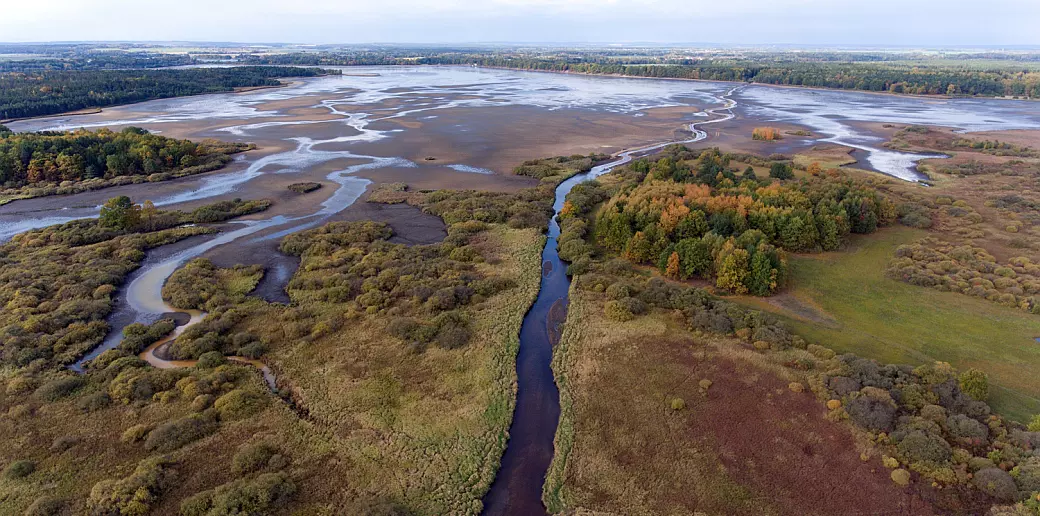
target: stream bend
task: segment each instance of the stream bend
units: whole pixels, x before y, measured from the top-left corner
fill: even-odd
[[[610,161],[595,167],[588,172],[573,176],[560,184],[555,191],[553,216],[549,224],[548,237],[542,253],[542,276],[538,296],[523,320],[519,336],[520,344],[516,362],[517,378],[517,397],[507,445],[498,473],[483,501],[483,514],[491,516],[519,514],[529,515],[548,514],[542,502],[543,483],[554,454],[554,441],[560,413],[559,393],[551,367],[554,346],[558,341],[566,317],[570,282],[565,266],[557,252],[557,240],[561,232],[557,219],[567,195],[574,186],[596,178],[636,159],[673,144],[687,144],[701,141],[709,137],[699,126],[730,120],[736,117],[732,110],[737,104],[731,96],[743,87],[739,85],[718,98],[724,106],[706,110],[709,116],[720,116],[688,125],[694,138],[680,141],[670,141],[621,152]]]

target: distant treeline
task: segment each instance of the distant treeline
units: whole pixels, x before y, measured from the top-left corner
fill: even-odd
[[[0,73],[0,120],[49,115],[90,108],[97,108],[156,99],[232,91],[238,88],[280,85],[279,78],[315,76],[340,72],[310,68],[290,67],[244,66],[245,67],[221,68],[144,70],[71,71],[43,71]]]
[[[593,74],[747,82],[767,84],[930,95],[943,94],[1040,98],[1040,72],[1031,71],[1026,67],[1017,68],[1006,62],[960,64],[917,62],[887,62],[879,59],[839,62],[840,55],[822,54],[814,60],[788,58],[785,62],[776,54],[753,59],[709,59],[660,56],[611,57],[592,54],[557,56],[530,56],[492,52],[480,53],[445,53],[421,52],[409,57],[398,53],[358,52],[354,53],[299,53],[240,56],[245,62],[257,64],[282,64],[327,66],[428,64],[433,65],[471,65],[517,69]]]
[[[0,72],[21,72],[51,70],[106,70],[148,68],[156,68],[191,65],[195,63],[194,57],[186,54],[164,54],[139,52],[135,53],[119,52],[106,52],[97,54],[77,55],[73,57],[55,56],[43,56],[24,59],[0,61]]]

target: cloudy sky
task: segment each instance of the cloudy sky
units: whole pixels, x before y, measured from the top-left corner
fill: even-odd
[[[765,0],[175,0],[0,0],[0,41],[151,40],[323,43],[575,42],[626,42],[758,44],[771,43],[810,44],[967,45],[1040,45],[1040,0]]]

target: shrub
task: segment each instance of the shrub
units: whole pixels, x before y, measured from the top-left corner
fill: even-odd
[[[121,436],[121,441],[127,443],[134,443],[142,441],[152,429],[150,425],[142,424],[138,424],[128,428]]]
[[[95,392],[83,398],[78,405],[81,410],[86,413],[94,412],[105,408],[111,404],[111,397],[105,392]]]
[[[322,187],[322,183],[312,182],[302,182],[298,183],[289,184],[287,188],[291,191],[298,193],[306,193],[314,191]]]
[[[20,479],[28,476],[35,471],[35,463],[30,460],[17,460],[10,463],[4,470],[4,477],[10,479]]]
[[[50,447],[50,451],[56,453],[61,453],[70,449],[81,441],[78,437],[67,435],[63,435],[54,439]]]
[[[907,226],[920,229],[927,229],[932,227],[933,223],[932,219],[927,214],[919,212],[910,212],[899,219],[901,223]]]
[[[235,389],[217,398],[214,404],[214,408],[219,412],[221,420],[235,420],[244,418],[252,415],[258,412],[264,407],[266,400],[264,397],[254,392],[241,389]]]
[[[938,465],[947,463],[952,455],[952,449],[947,441],[937,435],[921,431],[912,431],[899,442],[897,449],[901,455],[911,462],[927,462]]]
[[[779,129],[771,127],[756,127],[753,129],[752,136],[753,140],[773,141],[783,139]]]
[[[280,457],[278,448],[268,443],[259,443],[257,444],[245,444],[239,447],[232,460],[232,471],[238,475],[244,475],[257,472],[268,466],[276,455]]]
[[[57,401],[72,394],[85,384],[85,380],[79,376],[68,376],[52,380],[44,384],[37,389],[35,393],[36,396],[46,401],[51,402]]]
[[[987,426],[976,420],[961,414],[956,414],[947,418],[947,427],[951,435],[958,438],[979,439],[986,439],[989,435],[989,430]]]
[[[607,317],[613,320],[622,322],[629,321],[635,318],[635,315],[623,304],[617,300],[607,301],[604,307],[604,312]]]
[[[1040,432],[1040,414],[1034,416],[1028,426],[1028,430],[1031,432]]]
[[[834,351],[828,348],[814,344],[809,344],[806,349],[811,354],[817,358],[824,360],[828,360],[834,357],[836,354]]]
[[[251,480],[241,479],[219,486],[212,490],[199,493],[185,500],[181,505],[180,511],[183,516],[222,515],[227,514],[268,514],[290,501],[296,491],[296,487],[285,472],[262,474]]]
[[[1034,456],[1019,464],[1016,468],[1018,473],[1015,479],[1017,485],[1020,491],[1029,492],[1036,492],[1040,491],[1040,456]]]
[[[986,457],[973,457],[968,460],[967,464],[969,469],[969,471],[976,472],[984,469],[996,467],[995,463],[990,459]]]
[[[873,431],[886,432],[891,431],[897,410],[895,404],[890,400],[877,399],[867,396],[858,396],[848,402],[846,410],[853,422],[862,427]]]
[[[625,284],[619,282],[613,284],[606,288],[606,295],[613,300],[619,300],[631,296],[631,289]]]
[[[910,472],[904,469],[896,469],[891,472],[890,477],[893,482],[900,486],[906,486],[910,484],[911,477]]]
[[[989,392],[988,377],[983,371],[972,368],[962,373],[959,377],[959,384],[962,392],[979,401],[987,401]]]
[[[203,369],[214,369],[227,363],[226,358],[218,351],[209,351],[200,355],[197,364],[196,362],[196,367]]]
[[[103,480],[94,485],[87,501],[87,507],[91,510],[91,514],[116,515],[142,515],[147,513],[164,490],[172,483],[174,472],[170,467],[174,463],[164,457],[155,457],[141,461],[133,473],[128,477],[116,480]]]
[[[65,507],[65,503],[58,499],[52,498],[47,496],[43,496],[35,500],[26,510],[22,516],[56,516],[63,513]]]
[[[673,398],[670,403],[672,410],[677,411],[683,410],[686,406],[685,401],[681,398]]]
[[[149,451],[168,452],[200,439],[216,431],[218,425],[214,419],[205,415],[193,415],[181,419],[163,423],[148,433],[143,446]]]
[[[17,376],[8,381],[6,388],[6,393],[16,395],[24,394],[32,390],[35,386],[33,381],[30,377],[24,376]]]
[[[190,405],[191,410],[195,412],[202,412],[211,406],[214,400],[213,396],[209,394],[200,394],[195,397],[192,401]]]
[[[1007,502],[1014,501],[1017,497],[1018,491],[1014,481],[1010,474],[998,468],[988,468],[976,472],[972,481],[975,486],[983,492],[992,497],[1000,501]]]

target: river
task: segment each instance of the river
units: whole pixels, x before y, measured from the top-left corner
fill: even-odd
[[[329,221],[354,205],[372,183],[402,181],[418,188],[466,188],[510,190],[531,185],[507,171],[523,160],[557,154],[609,152],[616,158],[564,182],[557,188],[554,208],[558,214],[569,189],[678,139],[672,131],[685,125],[695,132],[688,144],[708,138],[698,126],[712,124],[742,134],[756,124],[783,122],[807,127],[822,138],[784,144],[793,150],[821,142],[842,144],[858,150],[876,171],[913,182],[920,178],[913,169],[924,156],[885,150],[880,139],[852,122],[924,123],[972,131],[1040,128],[1040,102],[917,98],[847,92],[701,82],[583,76],[455,67],[358,67],[349,75],[303,79],[286,88],[163,100],[106,109],[102,114],[45,118],[9,124],[16,131],[138,126],[170,136],[256,142],[261,149],[240,156],[223,171],[160,183],[121,186],[95,192],[18,201],[0,207],[0,241],[30,229],[95,215],[104,199],[121,194],[173,208],[189,208],[222,199],[276,197],[273,209],[232,224],[219,235],[194,238],[170,254],[155,250],[119,293],[111,336],[76,365],[119,343],[122,328],[131,322],[151,322],[174,310],[161,299],[161,286],[186,261],[224,247],[271,242],[270,253],[281,236]],[[541,513],[541,484],[551,458],[560,402],[550,367],[553,344],[565,315],[569,281],[555,248],[560,226],[553,219],[543,254],[544,272],[538,297],[523,322],[517,360],[518,392],[510,439],[499,474],[485,500],[487,514]],[[299,198],[284,195],[287,182],[318,179],[330,187]],[[144,356],[158,366],[167,366],[152,353]],[[244,264],[256,258],[242,253]]]

